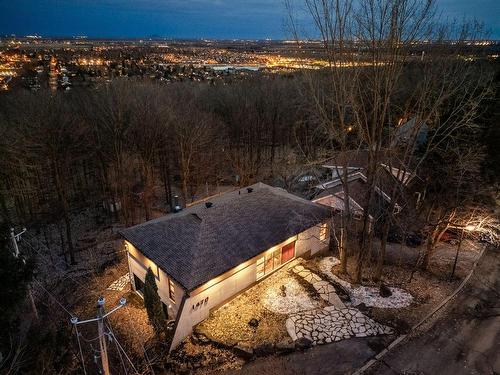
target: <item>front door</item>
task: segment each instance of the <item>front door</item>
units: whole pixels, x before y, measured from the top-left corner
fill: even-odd
[[[295,254],[295,241],[292,242],[282,247],[281,252],[281,262],[282,264],[294,258]]]

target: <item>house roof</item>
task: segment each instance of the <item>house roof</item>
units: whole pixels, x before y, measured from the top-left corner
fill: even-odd
[[[271,247],[323,221],[332,214],[329,208],[289,194],[284,190],[260,183],[250,186],[253,190],[250,194],[246,188],[219,196],[210,200],[214,205],[208,209],[203,203],[192,206],[178,213],[168,215],[121,231],[122,236],[188,291],[190,291],[259,254]]]
[[[366,176],[359,172],[349,174],[348,183],[349,199],[362,209],[367,205],[367,196],[368,186],[366,182]],[[373,204],[369,213],[373,217],[377,217],[381,215],[389,203],[390,202],[390,198],[382,187],[386,188],[390,187],[385,182],[394,182],[391,176],[384,172],[380,175],[386,178],[379,178],[375,187],[375,193]],[[316,194],[314,198],[317,203],[328,205],[333,207],[327,198],[334,196],[342,200],[344,199],[344,188],[341,179],[337,177],[337,179],[316,186],[318,194]],[[343,210],[343,206],[338,206],[339,210]],[[400,206],[397,202],[395,206]],[[387,190],[390,194],[391,190]]]

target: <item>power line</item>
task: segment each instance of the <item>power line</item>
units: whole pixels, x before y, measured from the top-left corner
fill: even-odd
[[[77,327],[75,324],[75,328],[77,339],[79,351],[82,363],[83,370],[85,375],[87,374],[86,370],[85,363],[81,346],[80,337],[80,335]]]
[[[34,284],[35,283],[56,302],[59,307],[64,311],[73,319],[74,319],[76,315],[71,312],[49,291],[36,279],[33,279]],[[77,325],[75,325],[78,347],[82,364],[82,367],[85,375],[87,374],[86,370],[85,363],[81,346],[80,337],[85,340],[85,339],[79,332],[76,326]]]
[[[45,255],[44,255],[29,242],[25,240],[24,241],[25,243],[39,255],[45,258]],[[38,245],[42,245],[49,253],[52,253],[51,249],[49,248],[42,242],[38,240],[34,237],[30,235],[31,240],[36,239],[38,244]],[[57,257],[57,262],[60,263],[64,263],[67,267],[71,268],[73,266],[63,259],[59,257]],[[68,269],[63,269],[59,267],[52,261],[49,263],[62,272],[66,273]],[[90,281],[92,280],[86,275],[82,274],[81,276],[85,278]]]
[[[110,326],[108,324],[108,329],[110,334],[110,338],[114,340],[115,345],[116,348],[125,374],[128,374],[128,372],[125,364],[119,347],[117,341],[116,336],[115,338],[114,336]],[[112,338],[114,337],[114,339]]]
[[[127,312],[129,319],[131,322],[130,326],[131,325],[133,329],[135,334],[138,338],[138,340],[142,348],[146,362],[151,371],[152,374],[154,375],[155,373],[148,355],[143,343],[142,338],[137,331],[132,318],[131,317],[129,312]]]
[[[29,242],[25,240],[23,240],[24,243],[28,245],[31,249],[37,253],[45,263],[56,269],[62,273],[64,278],[68,278],[75,282],[78,286],[83,288],[90,292],[90,294],[95,294],[95,291],[93,291],[87,286],[86,286],[69,274],[67,270],[61,268],[55,263],[47,259],[45,255],[43,254],[37,249]],[[90,280],[91,279],[84,275],[81,276],[83,276]]]
[[[115,343],[123,353],[127,359],[131,366],[135,372],[135,373],[139,373],[133,363],[116,337],[109,323],[109,319],[106,325],[111,335],[115,342]],[[120,357],[121,359],[121,354]]]
[[[41,284],[42,283],[35,279],[32,280],[49,295],[71,318],[75,317],[75,314],[71,313],[63,304],[59,302],[57,298]]]

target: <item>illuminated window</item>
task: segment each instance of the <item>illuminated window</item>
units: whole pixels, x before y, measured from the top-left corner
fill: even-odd
[[[269,274],[273,269],[273,255],[272,253],[265,255],[265,274]]]
[[[281,264],[281,250],[279,249],[273,252],[273,259],[274,267],[275,269],[279,267]]]
[[[144,286],[144,282],[138,277],[134,274],[133,273],[134,284],[135,290],[141,294],[141,295],[143,294]]]
[[[265,275],[264,270],[264,257],[262,257],[257,260],[257,265],[256,269],[257,279],[259,279],[263,277]]]
[[[175,301],[175,287],[173,282],[169,279],[169,297],[174,303]]]
[[[326,240],[328,232],[327,224],[326,223],[322,223],[320,227],[320,234],[319,236],[321,241],[322,241]]]

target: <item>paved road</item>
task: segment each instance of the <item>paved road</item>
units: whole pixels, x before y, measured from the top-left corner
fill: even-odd
[[[488,249],[479,263],[467,286],[440,312],[438,317],[419,332],[408,338],[387,355],[374,367],[367,371],[368,374],[386,375],[403,374],[423,375],[500,374],[500,249]]]
[[[390,342],[389,337],[372,337],[368,338],[354,338],[333,343],[326,345],[320,345],[308,350],[304,353],[296,352],[286,356],[271,357],[248,363],[240,370],[234,372],[235,375],[315,375],[331,375],[350,374],[360,367]]]

